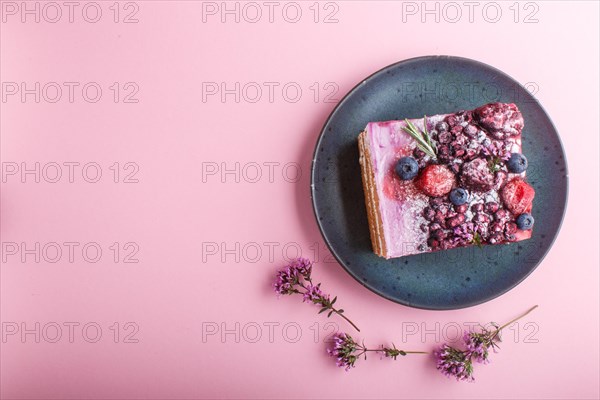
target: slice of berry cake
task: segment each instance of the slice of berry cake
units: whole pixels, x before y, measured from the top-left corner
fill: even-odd
[[[401,121],[371,122],[359,136],[360,162],[373,250],[379,256],[391,258],[465,246],[514,242],[530,238],[534,221],[530,213],[535,192],[525,179],[528,162],[521,150],[521,133],[524,125],[523,118],[515,104],[491,103],[472,110]]]

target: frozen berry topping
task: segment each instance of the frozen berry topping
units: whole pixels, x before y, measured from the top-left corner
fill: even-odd
[[[403,180],[410,180],[414,178],[418,174],[419,166],[416,160],[412,157],[403,157],[399,159],[396,165],[395,170],[399,177]]]
[[[496,139],[504,139],[508,137],[520,135],[524,123],[522,115],[514,104],[500,103],[490,103],[474,110],[474,115],[479,125],[488,130]]]
[[[467,203],[469,198],[468,193],[465,189],[461,188],[454,188],[450,193],[449,200],[456,206],[460,206],[466,203]]]
[[[419,177],[417,184],[422,191],[429,196],[434,197],[444,196],[449,193],[455,183],[455,176],[446,165],[432,164],[425,168]]]
[[[519,153],[512,153],[506,164],[509,171],[515,173],[519,174],[523,172],[527,169],[528,165],[528,160],[523,154]]]
[[[515,178],[507,183],[504,187],[501,193],[503,202],[512,213],[517,215],[531,211],[532,203],[535,194],[535,190],[526,182],[520,178]]]
[[[393,157],[394,165],[388,170],[394,187],[393,195],[384,194],[398,201],[416,199],[417,205],[412,209],[418,212],[417,230],[419,251],[438,250],[474,245],[508,243],[527,238],[533,226],[533,218],[530,214],[535,191],[525,180],[525,174],[528,164],[527,158],[521,153],[521,142],[519,136],[523,128],[523,118],[515,104],[491,103],[470,111],[460,111],[455,113],[424,118],[423,122],[417,120],[415,132],[407,132],[415,140],[403,145],[400,159]],[[399,196],[403,193],[410,193],[409,197]]]
[[[470,189],[480,191],[488,191],[493,187],[495,178],[494,175],[490,169],[487,161],[482,158],[477,158],[468,162],[463,165],[460,180],[464,186]]]
[[[522,230],[531,230],[534,224],[534,219],[532,215],[528,213],[523,213],[517,217],[516,222],[517,227]]]

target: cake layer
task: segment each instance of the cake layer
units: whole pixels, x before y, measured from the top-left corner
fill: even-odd
[[[514,104],[493,103],[474,110],[401,121],[370,122],[359,136],[360,161],[373,249],[376,254],[388,258],[478,244],[496,244],[523,240],[531,237],[531,230],[516,229],[517,214],[531,211],[530,203],[526,211],[506,202],[517,202],[508,194],[530,188],[524,181],[525,173],[511,173],[507,167],[507,160],[513,153],[521,154],[521,134],[523,118]],[[418,164],[420,174],[413,179],[402,180],[396,170],[398,160],[411,156]],[[407,132],[406,128],[414,128],[422,133],[427,131],[434,154],[430,155],[417,146],[417,140]],[[458,206],[451,202],[447,191],[451,188],[464,188],[468,193],[468,201]],[[440,170],[447,181],[437,181]],[[506,190],[507,182],[515,180]]]

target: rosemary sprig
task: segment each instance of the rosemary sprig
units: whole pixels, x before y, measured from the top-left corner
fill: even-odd
[[[424,117],[424,131],[421,131],[413,124],[407,119],[405,119],[407,126],[403,127],[403,130],[411,136],[416,142],[419,149],[420,149],[433,159],[437,159],[436,152],[436,147],[432,142],[429,134],[427,128],[427,120],[425,115]]]
[[[431,138],[428,131],[427,124],[427,118],[425,115],[423,119],[424,129],[424,136],[426,139],[429,145],[434,151],[435,154],[437,149],[436,149],[435,145],[431,142]]]

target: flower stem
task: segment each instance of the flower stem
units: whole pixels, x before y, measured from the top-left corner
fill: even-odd
[[[409,351],[399,350],[407,354],[429,354],[429,352],[419,351]],[[368,349],[364,348],[361,354],[365,352],[382,352],[385,350],[381,349]]]
[[[360,332],[360,329],[349,319],[346,316],[341,313],[336,309],[332,307],[332,311],[333,311],[338,315],[347,321],[353,327],[359,332]]]
[[[497,331],[498,332],[515,322],[524,317],[534,310],[534,309],[538,307],[538,305],[536,305],[532,307],[524,313],[505,324],[498,328]]]
[[[335,313],[347,321],[353,327],[360,333],[360,329],[349,319],[346,316],[339,312],[339,310],[334,308],[327,299],[323,298],[321,298],[321,300],[316,304],[321,304],[321,305],[330,309]],[[300,281],[298,284],[307,292],[309,291],[309,288],[302,283]],[[298,291],[297,292],[297,293],[302,294],[304,294],[304,292]]]

